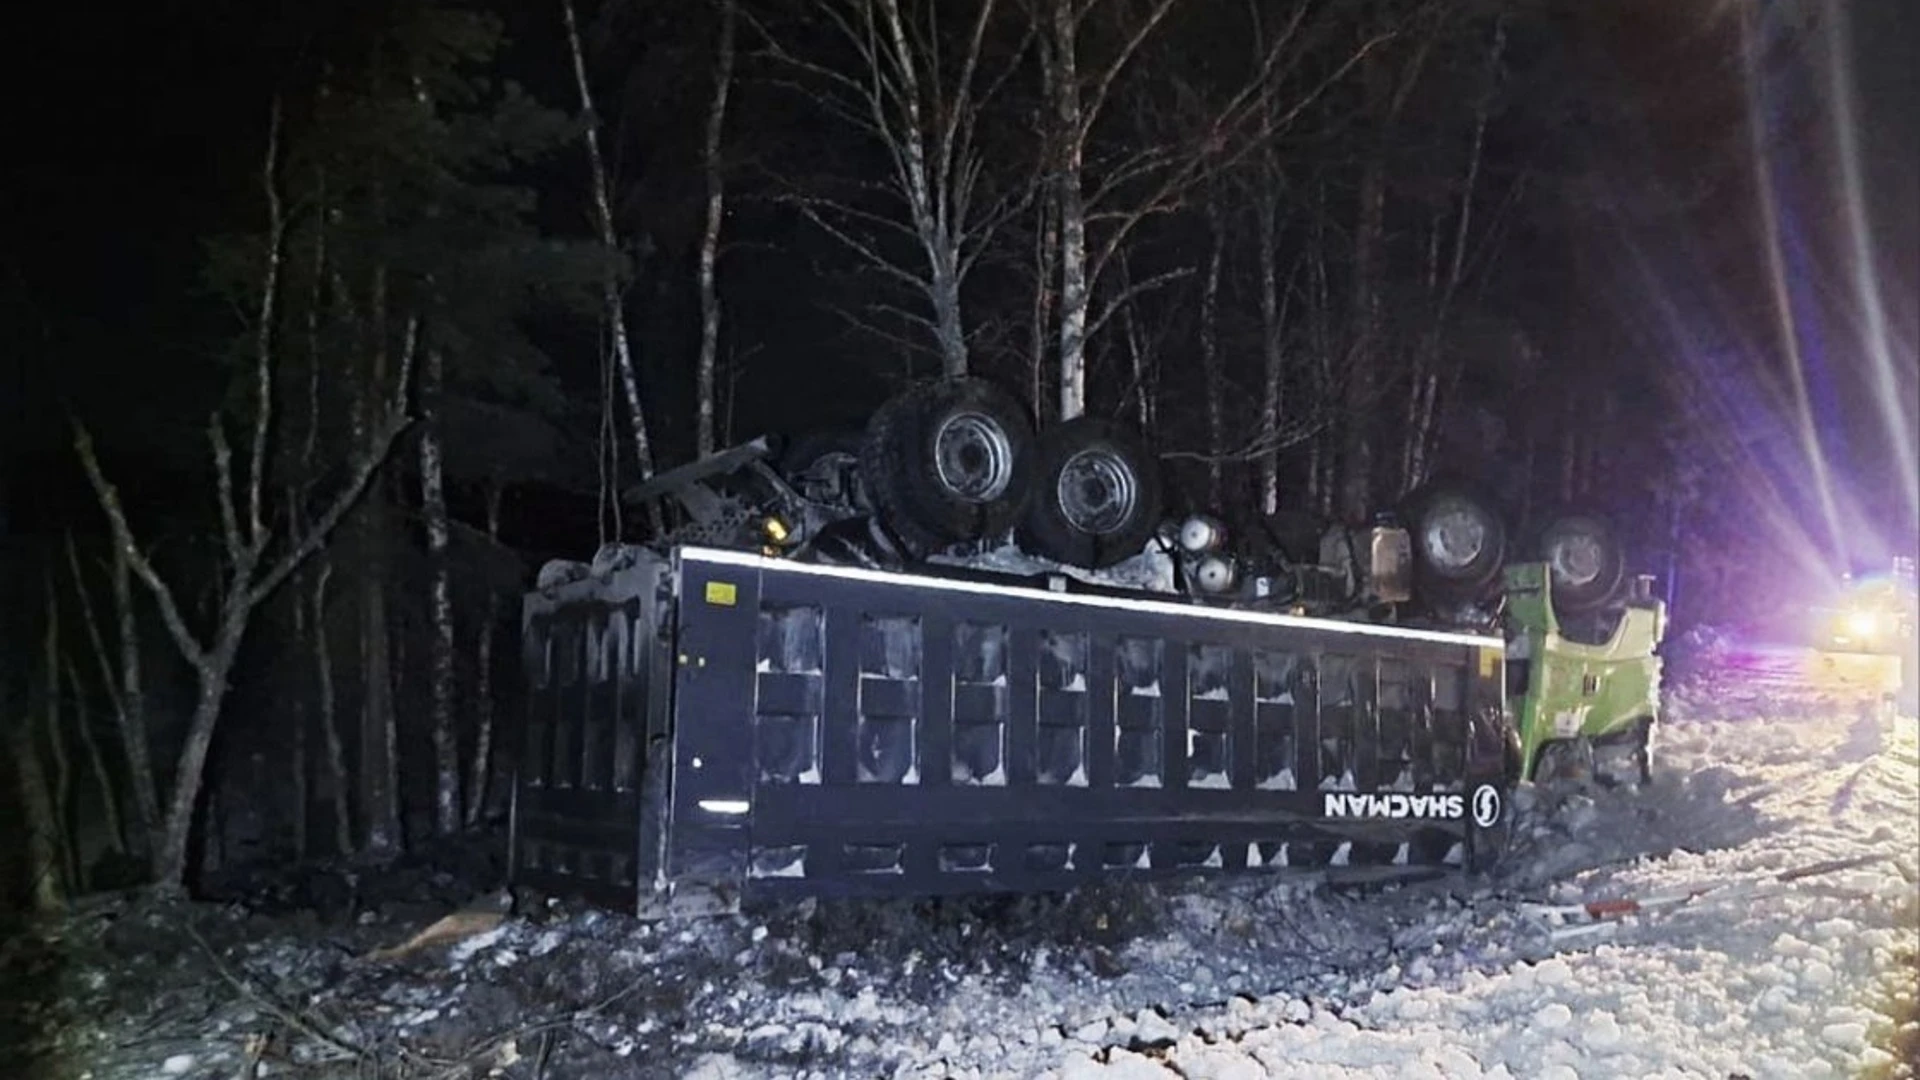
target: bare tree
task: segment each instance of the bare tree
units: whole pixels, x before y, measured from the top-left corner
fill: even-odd
[[[945,375],[963,375],[969,370],[969,333],[962,302],[965,281],[995,232],[1024,201],[1031,185],[1012,185],[996,196],[984,191],[985,162],[975,137],[983,110],[1018,64],[1016,54],[998,74],[983,72],[984,49],[997,0],[974,0],[961,45],[950,54],[943,43],[937,4],[925,1],[884,0],[835,0],[818,8],[856,60],[852,71],[792,53],[766,28],[760,30],[770,57],[808,77],[823,107],[883,148],[889,165],[884,183],[864,187],[865,192],[887,197],[884,207],[864,206],[860,201],[794,194],[786,197],[810,220],[865,264],[925,303],[923,312],[886,304],[871,305],[872,311],[908,323],[932,339]],[[902,340],[879,329],[870,318],[858,318],[864,328]]]
[[[435,765],[434,812],[435,829],[443,836],[458,832],[461,823],[460,762],[454,727],[454,663],[455,635],[451,572],[448,562],[450,531],[444,484],[442,416],[445,378],[443,356],[438,348],[427,348],[421,388],[422,420],[419,442],[422,512],[431,569],[429,615],[432,626],[432,641],[429,654],[430,734]]]
[[[1281,428],[1285,398],[1288,319],[1296,273],[1290,272],[1283,284],[1278,269],[1278,250],[1282,239],[1283,193],[1288,189],[1275,140],[1267,139],[1262,146],[1252,175],[1251,196],[1256,226],[1254,237],[1259,278],[1258,291],[1260,311],[1262,368],[1260,418],[1260,433],[1271,442]],[[1263,512],[1269,515],[1279,512],[1279,480],[1280,448],[1275,446],[1259,460],[1259,496]],[[1264,49],[1265,27],[1260,15],[1260,0],[1248,0],[1256,49]],[[1262,104],[1270,113],[1276,108],[1277,95],[1268,95]],[[1293,263],[1296,272],[1305,253]]]
[[[476,827],[485,811],[492,765],[494,729],[493,670],[496,625],[499,620],[499,592],[489,584],[483,616],[478,629],[475,663],[475,736],[471,759],[465,813],[465,825],[470,828]],[[488,484],[485,497],[487,537],[490,543],[497,546],[499,539],[502,493],[501,486],[497,482]]]
[[[1220,455],[1225,451],[1226,407],[1226,381],[1219,346],[1219,296],[1223,257],[1226,244],[1225,227],[1217,202],[1209,198],[1205,214],[1209,244],[1206,273],[1203,280],[1199,320],[1199,340],[1204,386],[1208,453],[1214,456],[1207,462],[1209,506],[1223,506],[1223,470]]]
[[[583,135],[589,159],[596,228],[600,242],[610,252],[620,250],[609,191],[610,185],[599,138],[599,121],[587,75],[584,53],[571,0],[560,0],[579,102],[586,121]],[[616,279],[610,272],[602,283],[603,314],[611,334],[615,362],[628,408],[633,449],[640,480],[648,479],[655,469],[654,455],[625,320],[625,308]],[[648,504],[649,523],[656,535],[664,527],[657,501]]]
[[[1262,369],[1259,430],[1268,450],[1259,460],[1259,497],[1264,512],[1270,515],[1280,510],[1279,470],[1282,447],[1277,443],[1286,414],[1286,390],[1288,370],[1287,338],[1295,286],[1306,253],[1300,253],[1283,279],[1278,268],[1278,248],[1282,237],[1280,226],[1280,181],[1277,167],[1270,154],[1258,174],[1263,180],[1253,198],[1256,220],[1255,241],[1259,276],[1258,289],[1260,312]]]
[[[115,613],[120,685],[115,714],[129,771],[136,812],[149,857],[158,852],[162,819],[146,721],[145,698],[138,625],[133,595],[131,563],[125,551],[117,544],[113,545],[110,580]]]
[[[328,586],[332,571],[331,562],[322,556],[315,574],[311,600],[314,630],[312,644],[319,724],[327,759],[328,774],[331,780],[335,849],[338,854],[350,854],[354,850],[349,793],[350,781],[343,741],[338,723],[327,610]]]
[[[1386,207],[1391,153],[1396,144],[1399,120],[1439,37],[1439,23],[1448,13],[1438,5],[1416,13],[1410,23],[1411,51],[1400,60],[1380,55],[1369,56],[1361,67],[1362,114],[1370,123],[1370,144],[1363,153],[1351,237],[1349,295],[1350,343],[1341,399],[1343,426],[1336,507],[1340,519],[1350,522],[1364,521],[1373,504],[1378,433],[1369,419],[1379,404],[1384,366],[1385,333],[1382,295],[1386,268]]]
[[[1087,26],[1100,6],[1098,0],[1035,0],[1031,11],[1040,31],[1043,93],[1048,105],[1045,162],[1057,224],[1059,403],[1062,420],[1085,412],[1086,345],[1127,303],[1191,271],[1180,269],[1131,281],[1094,310],[1099,284],[1137,228],[1148,219],[1179,210],[1197,185],[1258,149],[1293,122],[1389,35],[1377,34],[1363,40],[1324,73],[1295,88],[1289,78],[1310,49],[1301,39],[1308,6],[1296,5],[1288,22],[1272,37],[1243,83],[1207,106],[1176,109],[1178,135],[1095,158],[1097,131],[1124,75],[1178,0],[1154,0],[1132,23],[1120,26],[1104,63],[1088,63]]]
[[[1160,355],[1168,340],[1175,335],[1180,313],[1177,305],[1159,305],[1151,319],[1134,304],[1126,304],[1120,310],[1122,338],[1130,372],[1129,396],[1133,397],[1135,419],[1141,433],[1154,433],[1158,426],[1161,372]],[[1119,286],[1123,292],[1128,290],[1134,278],[1128,257],[1123,251],[1119,261]]]
[[[329,780],[335,853],[345,855],[354,849],[349,794],[351,782],[338,720],[332,659],[331,626],[328,617],[328,588],[333,570],[329,554],[323,550],[315,556],[310,595],[296,584],[293,604],[310,615],[299,621],[310,627],[315,711]],[[325,166],[318,169],[314,184],[317,226],[314,230],[308,295],[303,316],[304,346],[307,362],[305,394],[306,412],[296,472],[302,483],[310,483],[316,472],[321,425],[321,373],[323,366],[320,320],[329,275],[337,274],[330,265],[327,235],[330,207]],[[307,527],[304,512],[305,499],[299,488],[290,484],[287,497],[290,536],[297,540]],[[329,92],[324,80],[319,91],[323,98]],[[337,295],[346,296],[344,288],[337,288]]]
[[[716,280],[721,228],[725,209],[724,177],[721,156],[723,134],[729,96],[733,80],[736,0],[718,0],[721,20],[716,49],[713,95],[708,114],[703,153],[707,194],[706,221],[700,249],[698,279],[701,307],[701,342],[696,371],[697,399],[697,453],[703,457],[715,451],[716,403],[715,377],[721,312]]]
[[[140,686],[137,642],[122,649],[121,671],[117,673],[86,584],[77,549],[70,533],[67,538],[67,557],[82,618],[121,741],[130,776],[128,781],[135,795],[133,831],[143,852],[149,855],[158,847],[153,834],[158,818],[157,798],[148,755]],[[116,546],[112,569],[116,604],[131,608],[126,562]],[[131,624],[130,612],[123,615]]]
[[[279,110],[276,102],[263,172],[269,221],[254,350],[252,428],[243,495],[237,495],[232,447],[217,414],[208,426],[224,559],[213,625],[197,632],[190,626],[173,589],[149,559],[128,519],[117,488],[107,480],[86,427],[76,420],[74,447],[129,568],[154,600],[171,641],[194,672],[198,691],[176,767],[156,864],[158,890],[169,895],[183,892],[190,837],[207,758],[222,712],[232,668],[253,613],[322,546],[363,493],[407,424],[406,397],[418,336],[418,320],[409,320],[396,390],[372,426],[370,437],[353,451],[344,479],[304,537],[281,545],[266,518],[264,500],[267,437],[271,427],[276,307],[282,271],[286,225],[276,175],[279,146]]]
[[[1087,246],[1087,211],[1083,173],[1089,137],[1116,79],[1147,36],[1163,20],[1177,0],[1158,0],[1108,65],[1096,73],[1090,86],[1082,83],[1080,30],[1094,0],[1045,0],[1033,13],[1040,30],[1043,85],[1049,110],[1046,168],[1051,180],[1051,210],[1057,217],[1058,243],[1056,260],[1060,276],[1058,307],[1059,417],[1066,421],[1085,412],[1086,368],[1085,350],[1093,285]]]
[[[1451,371],[1442,370],[1442,354],[1457,294],[1468,273],[1474,205],[1479,194],[1483,149],[1494,94],[1493,85],[1506,44],[1506,19],[1498,17],[1493,26],[1485,60],[1485,82],[1474,102],[1468,147],[1458,187],[1458,207],[1448,228],[1446,207],[1434,214],[1428,245],[1424,281],[1430,297],[1430,321],[1413,353],[1402,469],[1403,491],[1414,488],[1426,479],[1443,387],[1457,381],[1460,365],[1454,364]]]

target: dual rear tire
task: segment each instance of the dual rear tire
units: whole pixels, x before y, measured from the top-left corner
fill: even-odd
[[[1014,531],[1025,552],[1088,569],[1110,566],[1141,551],[1157,525],[1161,509],[1161,489],[1157,463],[1139,438],[1120,426],[1090,416],[1068,421],[1037,434],[1020,402],[985,380],[961,377],[922,384],[891,399],[871,418],[860,447],[860,472],[864,491],[883,524],[917,557],[957,544],[993,540]]]
[[[1418,592],[1428,603],[1443,605],[1473,602],[1494,588],[1513,544],[1502,507],[1487,492],[1464,480],[1449,478],[1425,484],[1403,500],[1399,515],[1411,533]],[[1563,618],[1591,613],[1618,599],[1626,580],[1625,551],[1617,535],[1603,516],[1581,509],[1567,509],[1552,515],[1528,545],[1528,557],[1546,563],[1551,577],[1551,597],[1555,613]]]

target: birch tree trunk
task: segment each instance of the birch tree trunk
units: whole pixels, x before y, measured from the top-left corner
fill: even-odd
[[[1395,145],[1398,118],[1418,82],[1439,32],[1436,26],[1414,30],[1418,36],[1403,67],[1390,73],[1383,58],[1370,52],[1361,59],[1361,73],[1364,115],[1375,122],[1359,180],[1352,246],[1351,319],[1352,327],[1350,361],[1343,396],[1345,432],[1343,440],[1337,510],[1342,519],[1358,525],[1368,517],[1373,509],[1377,446],[1381,432],[1374,413],[1378,409],[1383,341],[1381,286],[1385,255],[1385,204],[1388,182],[1388,153]]]
[[[1269,156],[1268,167],[1263,170],[1265,182],[1254,200],[1257,222],[1257,245],[1261,312],[1263,375],[1260,411],[1260,429],[1263,438],[1272,444],[1261,456],[1259,464],[1259,497],[1263,514],[1272,515],[1279,511],[1279,433],[1283,401],[1284,351],[1284,315],[1277,270],[1278,218],[1278,176]]]
[[[297,861],[304,861],[309,854],[310,808],[309,718],[307,712],[307,695],[296,690],[289,705],[291,720],[290,772],[292,787],[293,818],[291,824],[294,842],[294,856]],[[307,632],[307,612],[305,596],[295,586],[292,597],[292,642],[296,648],[305,643]]]
[[[471,759],[464,824],[470,829],[478,826],[486,810],[492,767],[495,710],[493,699],[493,653],[495,629],[499,616],[499,593],[489,585],[482,621],[479,625],[475,659],[476,673],[474,710],[475,736]],[[489,541],[498,547],[502,493],[498,483],[489,485],[486,495],[486,522]]]
[[[330,779],[336,854],[347,855],[354,851],[350,797],[351,784],[344,747],[337,719],[336,692],[332,668],[330,630],[326,616],[328,586],[332,571],[331,560],[322,560],[315,577],[312,599],[314,632],[313,643],[319,725],[324,745]]]
[[[1351,303],[1352,332],[1348,363],[1342,384],[1342,441],[1337,502],[1338,517],[1350,526],[1364,523],[1373,505],[1374,442],[1375,426],[1372,414],[1376,405],[1380,322],[1378,279],[1384,230],[1385,164],[1379,154],[1372,154],[1363,166],[1358,188],[1357,216],[1353,237]]]
[[[1127,305],[1121,310],[1122,328],[1128,353],[1136,397],[1136,416],[1140,431],[1149,436],[1156,431],[1155,416],[1155,402],[1157,391],[1156,361],[1132,305]],[[1122,282],[1130,282],[1132,277],[1127,261],[1122,258]]]
[[[858,177],[857,189],[883,189],[899,206],[875,213],[861,196],[843,199],[801,193],[787,201],[870,269],[925,304],[924,312],[887,304],[870,305],[888,321],[903,321],[914,328],[916,336],[904,336],[856,311],[842,311],[852,323],[913,353],[926,347],[916,334],[925,331],[947,377],[965,375],[971,366],[963,302],[964,281],[993,234],[1024,198],[981,196],[981,179],[993,175],[974,138],[983,106],[1011,72],[981,80],[983,52],[997,0],[966,0],[973,8],[966,37],[949,48],[938,22],[938,3],[895,0],[834,0],[814,5],[815,20],[833,30],[857,61],[850,66],[795,55],[770,39],[772,54],[808,78],[825,112],[876,142],[887,161],[880,178]]]
[[[391,652],[385,586],[381,578],[384,560],[376,558],[366,566],[368,577],[362,588],[360,651],[362,690],[360,718],[360,757],[358,774],[363,827],[362,848],[380,857],[398,852],[402,838],[398,788],[397,735],[392,704]],[[385,513],[376,513],[371,516],[376,528],[384,524]]]
[[[1309,346],[1314,357],[1315,392],[1324,401],[1337,404],[1340,394],[1335,367],[1335,353],[1332,329],[1332,293],[1327,264],[1326,224],[1328,220],[1325,184],[1317,184],[1315,191],[1315,205],[1308,229],[1308,281],[1309,299],[1306,318]],[[1316,430],[1310,443],[1307,478],[1311,511],[1323,518],[1331,517],[1333,505],[1333,470],[1336,457],[1334,441],[1341,433],[1340,425],[1323,423]]]
[[[1055,137],[1051,163],[1059,240],[1058,251],[1060,286],[1058,301],[1059,420],[1066,421],[1084,414],[1086,402],[1086,333],[1091,296],[1088,268],[1085,204],[1082,183],[1085,131],[1078,66],[1078,12],[1073,0],[1052,0],[1045,30],[1049,37],[1043,56],[1050,69],[1048,77],[1052,109],[1049,128]]]
[[[397,732],[393,704],[393,669],[386,581],[389,569],[388,548],[391,525],[389,484],[384,480],[373,484],[362,516],[361,615],[359,671],[361,679],[359,761],[361,819],[363,826],[362,849],[380,858],[398,853],[403,841],[399,796]],[[373,269],[369,303],[370,375],[365,385],[359,415],[370,418],[375,408],[374,398],[387,377],[388,333],[388,294],[386,266],[377,264]]]
[[[719,0],[721,22],[716,55],[713,95],[707,120],[704,148],[704,163],[707,193],[706,221],[700,249],[698,279],[701,308],[701,341],[697,367],[697,453],[702,457],[715,452],[716,372],[721,309],[717,289],[717,261],[725,204],[724,181],[721,157],[722,140],[728,100],[733,78],[736,0]]]
[[[1048,417],[1047,377],[1054,339],[1053,318],[1056,300],[1055,281],[1059,248],[1058,221],[1053,194],[1049,191],[1037,200],[1037,222],[1034,259],[1034,300],[1032,314],[1029,380],[1029,399],[1036,421],[1044,424]]]
[[[571,0],[560,0],[578,97],[586,121],[583,133],[591,174],[591,187],[598,238],[609,253],[620,250],[612,212],[608,177],[599,141],[597,113],[588,81],[583,50]],[[617,369],[628,408],[636,466],[641,480],[649,479],[656,468],[646,415],[642,402],[618,284],[611,273],[602,282],[603,313],[610,330]],[[665,527],[657,499],[647,505],[650,526],[656,535]]]
[[[1506,45],[1505,20],[1497,18],[1486,58],[1487,85],[1475,103],[1472,129],[1445,273],[1438,275],[1434,317],[1419,356],[1414,384],[1413,407],[1409,425],[1405,488],[1409,490],[1426,481],[1444,382],[1451,386],[1460,375],[1457,363],[1444,379],[1440,370],[1453,302],[1464,279],[1467,251],[1493,94],[1492,87]],[[1439,230],[1435,230],[1436,251]]]
[[[1225,450],[1225,382],[1218,345],[1218,297],[1225,241],[1223,223],[1216,203],[1210,199],[1206,207],[1210,246],[1206,273],[1203,282],[1200,312],[1200,348],[1205,396],[1208,449],[1208,489],[1210,506],[1219,507],[1224,505],[1222,454]]]
[[[448,560],[449,524],[444,487],[441,417],[444,391],[444,358],[438,349],[428,348],[421,389],[423,423],[419,445],[422,507],[431,571],[429,606],[433,640],[429,651],[430,731],[435,763],[434,819],[436,831],[443,836],[458,832],[461,824],[461,781],[458,745],[454,725],[454,671],[455,625]]]

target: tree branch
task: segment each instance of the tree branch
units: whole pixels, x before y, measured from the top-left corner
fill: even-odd
[[[90,434],[82,424],[74,419],[75,448],[84,470],[109,521],[116,544],[124,554],[129,566],[154,598],[162,616],[162,620],[182,657],[197,669],[202,663],[206,652],[185,623],[171,590],[139,548],[127,520],[116,488],[106,480],[98,463]]]
[[[926,281],[901,267],[881,254],[870,245],[858,239],[828,221],[811,205],[803,202],[797,204],[803,215],[835,239],[855,252],[883,274],[923,292],[929,287]]]
[[[1105,304],[1101,312],[1089,325],[1087,333],[1090,338],[1099,332],[1106,323],[1127,304],[1143,294],[1182,278],[1189,276],[1195,272],[1194,267],[1183,267],[1153,275],[1140,281],[1128,284]]]
[[[318,518],[314,524],[247,592],[249,605],[257,605],[265,600],[310,557],[318,551],[365,491],[373,476],[389,455],[395,442],[411,423],[407,408],[412,371],[418,349],[420,319],[416,316],[409,319],[395,396],[386,420],[356,462],[348,482]]]
[[[118,683],[81,567],[71,529],[65,535],[66,554],[87,635],[96,657],[110,704],[117,716],[124,717],[126,713]]]
[[[217,411],[209,419],[209,436],[212,447],[218,505],[223,533],[223,539],[229,563],[236,576],[244,575],[249,545],[240,534],[237,520],[232,481],[232,453]]]
[[[267,262],[257,330],[255,374],[256,409],[250,451],[248,487],[249,543],[256,554],[266,543],[266,528],[263,517],[263,480],[266,469],[267,443],[272,413],[271,355],[285,231],[285,217],[276,177],[280,138],[281,106],[277,95],[272,103],[268,141],[262,175],[269,215]]]
[[[1087,138],[1098,118],[1115,81],[1149,34],[1164,18],[1178,0],[1158,0],[1155,6],[1137,28],[1105,71],[1101,73],[1084,104],[1079,131],[1071,133],[1070,137],[1083,142]]]

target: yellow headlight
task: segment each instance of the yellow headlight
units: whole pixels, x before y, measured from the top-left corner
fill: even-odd
[[[777,544],[784,544],[791,534],[789,527],[779,517],[769,516],[763,523],[762,527],[768,538]]]

